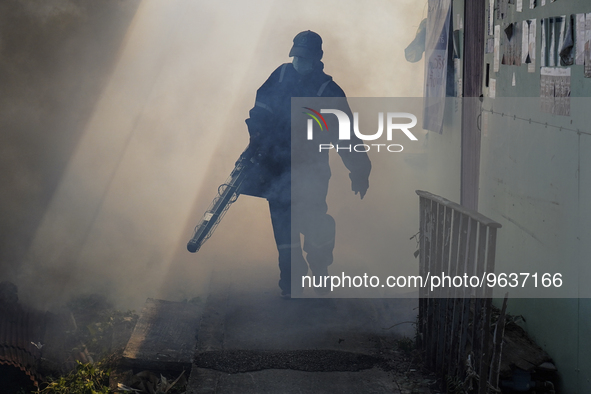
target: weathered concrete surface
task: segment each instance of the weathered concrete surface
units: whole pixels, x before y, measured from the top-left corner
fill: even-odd
[[[196,394],[223,393],[258,394],[325,393],[329,394],[340,393],[354,393],[359,394],[386,393],[395,394],[400,393],[396,384],[387,373],[377,368],[355,372],[308,372],[272,369],[254,372],[235,374],[228,374],[217,371],[204,369],[194,369],[189,384],[191,388],[186,392]]]
[[[197,350],[188,386],[187,393],[364,393],[395,393],[400,392],[382,356],[384,349],[404,336],[412,337],[414,333],[412,324],[404,324],[388,329],[396,323],[415,320],[417,301],[408,299],[348,299],[310,298],[285,300],[280,298],[277,286],[277,267],[260,268],[214,275],[210,294],[203,313],[199,329]]]
[[[193,357],[193,353],[197,340],[196,336],[199,319],[199,307],[193,304],[151,299],[147,299],[131,337],[123,353],[123,359],[125,363],[134,368],[155,370],[181,370],[190,368]]]

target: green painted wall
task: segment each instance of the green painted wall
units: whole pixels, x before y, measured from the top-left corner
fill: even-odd
[[[500,65],[499,72],[493,73],[493,53],[485,54],[485,66],[490,63],[490,77],[496,79],[496,98],[487,97],[490,92],[486,86],[482,107],[500,114],[485,113],[482,118],[481,168],[479,210],[502,224],[497,245],[497,272],[561,272],[574,294],[573,298],[510,299],[509,313],[525,315],[527,330],[534,338],[554,359],[561,375],[561,393],[591,393],[591,300],[576,297],[590,287],[591,269],[591,135],[576,132],[591,133],[591,110],[591,78],[583,78],[583,66],[571,66],[571,116],[553,115],[540,111],[540,57],[541,37],[540,20],[548,17],[591,12],[591,3],[587,1],[547,0],[545,7],[537,0],[538,7],[529,10],[529,0],[523,0],[523,12],[516,12],[516,4],[509,4],[505,20],[495,20],[494,25],[535,18],[537,24],[535,72],[528,72],[527,66]],[[531,123],[518,118],[531,119]],[[515,86],[511,85],[515,74]]]

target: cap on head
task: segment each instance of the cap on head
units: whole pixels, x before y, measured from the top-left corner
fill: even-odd
[[[316,60],[320,60],[323,56],[322,45],[322,38],[316,33],[309,30],[298,33],[295,37],[293,41],[293,45],[290,51],[289,55],[290,57],[297,56]]]

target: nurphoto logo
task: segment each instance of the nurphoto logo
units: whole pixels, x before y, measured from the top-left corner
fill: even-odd
[[[417,141],[417,138],[408,130],[417,125],[417,120],[416,116],[410,113],[400,112],[388,112],[385,117],[383,112],[378,112],[378,130],[373,134],[362,134],[359,128],[359,115],[356,111],[353,115],[353,131],[356,137],[364,141],[374,141],[379,139],[384,134],[384,117],[386,120],[386,138],[388,142],[393,140],[394,131],[401,131],[412,141]],[[303,108],[312,112],[304,112],[312,118],[307,120],[307,140],[313,140],[314,130],[314,120],[323,132],[325,127],[328,132],[328,126],[323,114],[334,114],[337,118],[339,127],[338,134],[339,141],[347,141],[351,140],[351,122],[349,116],[343,111],[335,109],[320,109],[320,112],[308,107]],[[332,149],[353,151],[360,152],[367,152],[373,149],[379,151],[383,147],[389,152],[402,152],[403,146],[399,144],[389,144],[377,143],[367,144],[366,143],[353,145],[339,144],[319,144],[319,151]],[[410,122],[400,123],[400,119],[410,120]]]

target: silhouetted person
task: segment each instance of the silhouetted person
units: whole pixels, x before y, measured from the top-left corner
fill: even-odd
[[[280,281],[279,286],[284,297],[291,297],[293,272],[294,293],[301,292],[301,276],[308,273],[308,265],[315,276],[327,276],[328,266],[332,263],[335,237],[335,221],[327,212],[326,199],[330,175],[327,150],[316,154],[295,155],[292,168],[291,97],[345,97],[343,90],[323,71],[324,65],[321,61],[323,54],[321,36],[309,30],[299,33],[295,38],[289,55],[294,61],[279,66],[257,91],[255,105],[250,111],[250,117],[246,120],[250,137],[249,150],[258,151],[258,164],[242,186],[242,193],[268,199],[275,240],[279,254]],[[345,165],[351,171],[352,190],[363,198],[368,188],[371,165],[367,154],[344,150],[338,151]],[[353,135],[351,140],[346,143],[354,145],[363,142]],[[304,260],[299,234],[304,236],[303,250],[308,254]],[[344,111],[353,119],[349,107],[345,105]],[[292,202],[292,183],[293,182],[294,199]],[[327,289],[317,289],[321,293]]]

